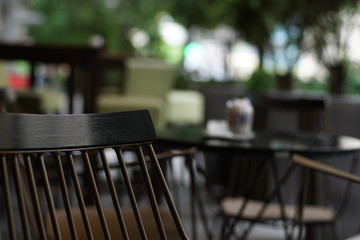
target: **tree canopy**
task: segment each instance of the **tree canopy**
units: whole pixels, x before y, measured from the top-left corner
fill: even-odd
[[[86,44],[90,37],[96,34],[103,36],[105,40],[105,46],[108,51],[113,52],[131,52],[134,50],[130,42],[129,35],[129,31],[135,27],[145,29],[155,40],[157,35],[155,16],[162,3],[158,0],[133,0],[129,1],[111,0],[66,0],[62,1],[46,0],[30,0],[30,4],[33,9],[43,13],[45,21],[43,25],[31,28],[31,35],[39,42],[77,44]]]
[[[159,53],[158,48],[161,43],[158,27],[160,13],[169,14],[173,19],[189,30],[193,27],[208,29],[213,29],[220,25],[227,25],[236,31],[238,37],[257,47],[261,61],[265,53],[272,55],[276,62],[276,51],[280,49],[288,65],[286,71],[291,72],[302,51],[314,51],[322,62],[328,62],[325,51],[330,39],[336,43],[340,50],[339,29],[345,19],[340,16],[357,14],[357,1],[351,0],[319,0],[315,1],[309,0],[296,0],[292,1],[282,0],[177,0],[170,1],[156,0],[65,0],[61,1],[49,0],[30,0],[29,3],[31,8],[42,13],[45,20],[43,25],[31,28],[31,34],[37,42],[79,44],[87,44],[89,38],[94,35],[101,35],[104,39],[106,50],[111,53],[134,53],[136,50],[131,42],[130,33],[133,28],[143,30],[149,35],[149,42],[147,46],[147,52],[155,55]],[[280,45],[274,41],[274,35],[279,29],[287,35],[285,41]]]

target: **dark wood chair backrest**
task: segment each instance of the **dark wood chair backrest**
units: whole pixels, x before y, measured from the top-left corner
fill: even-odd
[[[0,237],[7,239],[62,239],[93,239],[109,239],[116,233],[116,239],[145,239],[145,235],[150,239],[187,239],[187,238],[151,142],[157,137],[149,112],[145,111],[98,114],[70,114],[64,115],[6,114],[0,115],[0,174],[2,178],[0,190],[6,195],[1,207],[7,211],[6,221],[9,228],[0,227]],[[123,153],[132,151],[134,159],[147,193],[145,197],[149,211],[144,212],[139,204],[139,200],[135,195],[136,190],[129,171],[129,165]],[[153,186],[155,182],[166,203],[169,218],[163,218],[163,208],[159,209],[157,197]],[[110,160],[114,160],[122,180],[116,184],[110,171],[110,162],[114,167],[114,161]],[[169,223],[177,237],[173,237],[166,228]],[[60,196],[54,196],[55,187],[60,188]],[[127,202],[127,210],[119,205]],[[97,176],[101,175],[105,176],[101,182]],[[104,193],[107,193],[108,202],[104,200]],[[13,204],[13,199],[17,199],[17,204]],[[148,236],[149,232],[157,236]],[[19,217],[21,224],[16,221]],[[79,169],[79,164],[84,167]],[[145,198],[141,198],[142,204]],[[151,224],[147,225],[150,219]]]
[[[55,150],[102,147],[120,145],[131,144],[139,142],[150,142],[156,139],[156,133],[153,127],[151,118],[147,111],[135,111],[129,112],[102,114],[54,114],[50,115],[42,114],[15,114],[11,113],[3,115],[0,119],[0,131],[2,136],[0,139],[0,151],[9,150],[9,151],[40,150],[50,149]]]

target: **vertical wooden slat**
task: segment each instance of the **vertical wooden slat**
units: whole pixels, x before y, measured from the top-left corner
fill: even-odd
[[[72,156],[71,152],[68,152],[66,153],[68,161],[70,165],[71,176],[72,176],[73,181],[79,205],[80,210],[82,215],[83,221],[88,239],[93,240],[93,235],[91,229],[91,228],[86,210],[86,209],[83,196],[81,192],[81,189],[76,171],[74,163],[73,154]]]
[[[113,180],[111,176],[110,169],[108,165],[104,149],[99,150],[99,151],[101,158],[102,163],[107,180],[107,181],[110,191],[115,209],[119,223],[123,239],[129,239],[124,219],[121,210],[120,204],[118,199],[117,194]]]
[[[42,181],[47,202],[49,210],[50,217],[54,233],[56,240],[62,240],[59,228],[58,220],[57,220],[53,197],[52,198],[51,190],[48,177],[46,168],[44,158],[40,153],[36,156],[40,163],[40,166]]]
[[[145,182],[146,187],[148,194],[153,213],[156,223],[157,228],[161,239],[167,239],[166,235],[162,221],[155,195],[148,170],[143,153],[141,146],[137,146],[136,151],[139,163]]]
[[[182,239],[188,239],[188,237],[183,226],[176,208],[175,204],[173,200],[169,189],[167,185],[166,180],[163,174],[155,153],[153,148],[151,144],[147,144],[146,147],[149,154],[150,159],[153,165],[155,172],[160,183],[163,191],[164,196],[169,207],[169,209],[174,221],[179,233],[180,233]]]
[[[109,231],[106,222],[103,210],[100,199],[98,190],[97,188],[95,179],[94,174],[92,170],[90,161],[89,156],[87,151],[83,150],[82,153],[83,158],[86,172],[87,172],[90,182],[91,188],[95,202],[100,221],[104,235],[105,239],[111,239]]]
[[[31,162],[30,155],[24,155],[24,160],[27,173],[30,187],[30,191],[33,203],[35,218],[38,226],[39,234],[40,239],[46,239],[45,227],[44,225],[43,218],[41,210],[40,203],[37,190],[37,186],[35,181],[33,169]]]
[[[61,159],[60,152],[54,152],[54,159],[56,164],[57,172],[61,189],[61,191],[64,203],[67,218],[70,231],[73,240],[74,239],[78,239],[77,237],[75,225],[74,221],[71,207],[65,178],[63,168],[61,163]]]
[[[129,198],[134,214],[137,224],[140,234],[142,240],[146,240],[147,239],[143,223],[140,214],[133,188],[132,187],[130,178],[128,174],[125,162],[120,148],[115,148],[115,150],[118,160],[119,165],[124,179],[128,194]]]
[[[8,169],[6,161],[6,155],[1,155],[1,172],[3,188],[4,188],[5,200],[7,216],[8,230],[10,239],[14,240],[18,239],[16,237],[16,231],[14,219],[13,209],[11,197],[10,184],[9,180]]]
[[[20,178],[22,177],[20,173],[19,166],[19,159],[18,155],[11,155],[14,157],[12,158],[14,169],[13,167],[14,173],[14,179],[17,195],[18,203],[19,207],[19,211],[23,229],[23,236],[25,240],[30,240],[31,238],[29,223],[27,217],[26,208],[23,193],[22,187],[26,187],[25,186],[21,186],[21,182]]]

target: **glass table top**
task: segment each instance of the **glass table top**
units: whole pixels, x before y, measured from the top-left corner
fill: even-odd
[[[181,127],[177,128],[171,128],[164,130],[158,131],[158,142],[162,144],[168,144],[181,147],[195,146],[201,149],[220,149],[235,150],[239,151],[243,150],[264,151],[279,151],[302,152],[311,152],[315,153],[319,152],[334,152],[355,151],[360,150],[360,139],[348,136],[336,135],[318,134],[298,132],[263,131],[254,131],[252,136],[247,138],[243,138],[227,136],[209,136],[206,132],[204,128],[198,127]]]

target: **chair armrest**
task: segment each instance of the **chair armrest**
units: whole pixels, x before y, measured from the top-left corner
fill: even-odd
[[[359,183],[360,183],[360,176],[355,175],[338,169],[311,159],[295,154],[292,158],[293,162],[311,169],[331,175],[340,178],[354,182]]]
[[[197,150],[194,146],[193,148],[190,148],[179,150],[170,151],[159,153],[156,155],[159,161],[168,159],[173,157],[180,156],[193,156]]]
[[[195,147],[191,147],[193,148],[189,148],[180,150],[168,151],[156,154],[156,156],[159,162],[173,158],[173,157],[182,156],[186,157],[187,156],[193,156],[197,150]],[[119,167],[118,164],[119,163],[113,163],[109,164],[109,166],[110,169],[117,168]],[[138,166],[138,162],[130,162],[125,165],[129,167],[134,166]],[[145,156],[145,161],[147,162],[151,161],[150,160],[149,156]],[[103,169],[102,167],[98,167],[97,170],[101,170]]]

